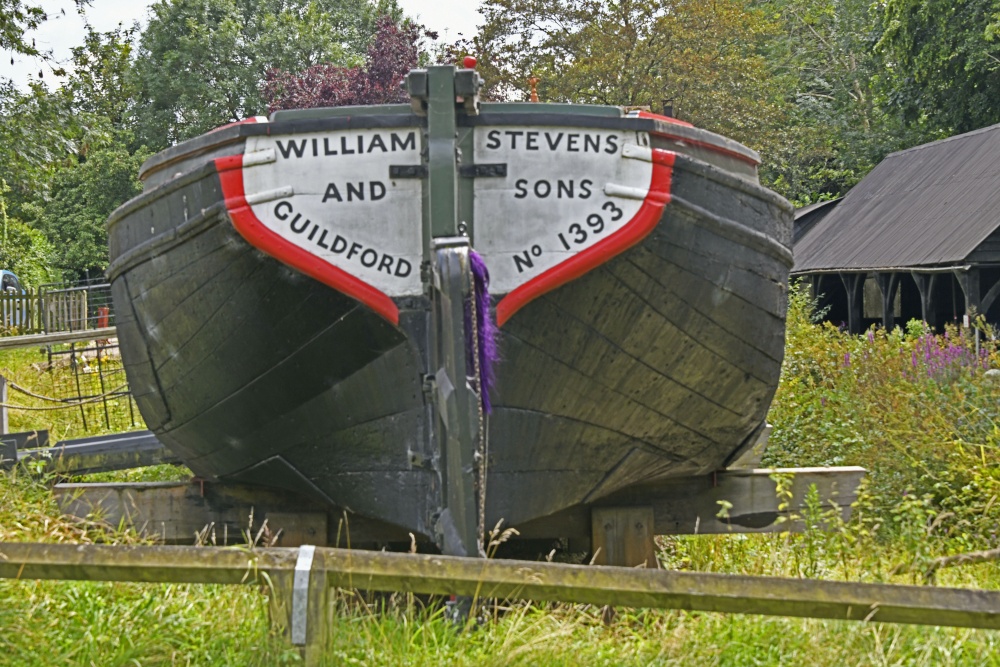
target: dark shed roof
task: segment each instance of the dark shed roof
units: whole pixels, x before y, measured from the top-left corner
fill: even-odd
[[[842,199],[837,197],[837,199],[819,202],[815,203],[796,209],[794,213],[793,244],[797,244],[815,225],[829,214]]]
[[[845,196],[832,212],[816,224],[795,247],[795,273],[827,269],[857,270],[959,264],[1000,224],[1000,124],[891,154]]]

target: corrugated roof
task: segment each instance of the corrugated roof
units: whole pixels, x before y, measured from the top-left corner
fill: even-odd
[[[832,211],[842,198],[819,202],[815,203],[796,209],[794,213],[793,244],[797,244],[812,228]]]
[[[848,193],[832,212],[816,224],[794,247],[795,261],[794,272],[828,269],[851,270],[950,264],[963,261],[1000,223],[1000,124],[891,154]]]

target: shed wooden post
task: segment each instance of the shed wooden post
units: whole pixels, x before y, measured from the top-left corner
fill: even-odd
[[[876,273],[875,278],[882,297],[882,314],[883,326],[887,331],[891,331],[895,327],[894,318],[894,301],[899,285],[899,275],[896,273]]]
[[[658,568],[654,538],[654,517],[652,507],[620,507],[594,508],[591,515],[592,523],[592,548],[595,555],[593,560],[594,564],[633,567]]]
[[[858,334],[862,332],[863,302],[863,290],[866,274],[862,273],[840,273],[839,275],[847,293],[848,323],[849,332],[853,334]]]
[[[965,314],[971,317],[975,314],[981,312],[980,272],[978,268],[972,268],[965,271],[956,270],[954,273],[963,292],[965,304]]]
[[[980,312],[985,315],[989,311],[997,297],[1000,296],[1000,280],[998,280],[989,288],[987,292],[982,298],[980,304],[981,309]]]
[[[922,274],[915,271],[911,273],[920,294],[921,304],[922,318],[930,327],[937,327],[936,314],[934,310],[933,291],[936,282],[937,274]]]

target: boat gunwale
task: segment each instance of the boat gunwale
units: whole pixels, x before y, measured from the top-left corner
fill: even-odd
[[[140,167],[139,178],[144,181],[148,176],[183,160],[206,153],[216,148],[237,143],[249,136],[283,134],[328,130],[385,128],[400,127],[424,127],[427,120],[413,114],[360,114],[352,116],[334,116],[322,118],[310,118],[258,123],[247,122],[226,125],[169,147],[147,159]]]
[[[150,190],[145,191],[122,204],[110,214],[105,225],[109,233],[115,226],[131,213],[139,209],[144,208],[159,199],[168,195],[174,191],[218,172],[214,161],[209,161],[175,178],[160,184]],[[223,201],[221,196],[219,202]]]
[[[548,111],[534,112],[523,111],[513,112],[491,111],[474,116],[459,115],[458,122],[459,127],[530,125],[542,127],[571,127],[646,132],[652,135],[680,141],[688,141],[701,148],[747,163],[755,169],[761,164],[760,155],[755,151],[731,139],[705,129],[671,124],[659,119],[562,113]],[[303,118],[255,123],[249,122],[227,125],[163,150],[146,160],[140,167],[139,178],[144,181],[150,176],[186,159],[193,158],[229,144],[236,144],[250,136],[294,134],[313,131],[407,127],[426,127],[426,118],[412,114],[360,114],[354,115],[342,115],[317,118]]]
[[[460,116],[457,123],[461,127],[528,125],[543,127],[591,127],[597,129],[617,129],[644,132],[658,136],[694,142],[702,148],[747,162],[756,167],[761,163],[760,155],[755,151],[734,140],[705,129],[673,124],[653,118],[643,118],[624,116],[617,117],[592,115],[521,111],[515,112],[490,111],[481,113],[477,116]]]

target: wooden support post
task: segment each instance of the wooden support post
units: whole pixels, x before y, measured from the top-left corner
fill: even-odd
[[[882,300],[882,314],[883,326],[886,331],[890,331],[895,327],[894,316],[894,303],[899,284],[899,275],[896,273],[876,273],[875,278],[881,294]]]
[[[658,535],[747,533],[751,532],[802,531],[805,525],[800,518],[806,506],[806,497],[814,486],[822,506],[828,511],[836,508],[842,520],[847,521],[865,470],[859,467],[729,470],[696,477],[663,480],[629,488],[600,499],[599,507],[652,507],[655,521],[654,533]],[[563,537],[582,541],[591,538],[593,532],[592,507],[580,505],[516,526],[524,539]],[[776,480],[784,478],[789,497],[778,499]],[[727,516],[719,516],[721,500],[731,505]]]
[[[48,459],[47,471],[64,474],[84,474],[134,468],[169,463],[180,463],[180,459],[165,448],[155,435],[148,431],[133,432],[61,441],[50,447],[46,430],[43,442],[26,442],[20,446],[19,459]]]
[[[15,349],[29,347],[38,347],[66,343],[83,342],[102,339],[108,339],[117,337],[116,327],[107,327],[100,329],[94,329],[87,331],[66,331],[53,333],[12,336],[0,338],[0,349]]]
[[[913,271],[911,274],[917,286],[920,295],[922,316],[923,321],[933,328],[937,326],[937,321],[933,296],[933,292],[938,274],[924,274]]]
[[[971,318],[981,312],[980,272],[978,268],[970,268],[969,270],[963,271],[956,270],[954,274],[963,292],[965,309],[963,313]]]
[[[49,443],[49,432],[45,430],[25,431],[27,432],[7,433],[0,435],[0,470],[5,470],[13,468],[20,461],[33,458],[30,454],[31,448],[48,447]]]
[[[989,311],[997,297],[1000,296],[1000,280],[996,280],[998,281],[991,285],[986,294],[982,297],[981,304],[981,311],[984,315]]]
[[[602,507],[592,509],[592,550],[594,554],[593,564],[631,567],[658,568],[654,538],[654,519],[652,507]]]
[[[848,328],[850,333],[855,334],[862,333],[863,304],[863,291],[866,275],[862,273],[841,273],[839,275],[846,291],[847,295],[848,319]]]
[[[125,525],[133,527],[136,531],[166,543],[193,543],[198,535],[201,541],[221,545],[243,543],[246,530],[257,534],[266,519],[269,532],[281,546],[297,546],[303,544],[327,544],[335,539],[328,527],[336,524],[336,517],[331,521],[328,513],[331,509],[289,492],[237,484],[195,481],[185,482],[107,484],[103,483],[56,484],[54,494],[62,512],[82,519],[96,515],[112,526]],[[352,540],[361,543],[393,537],[404,539],[407,535],[398,536],[368,529],[364,520],[352,518]],[[254,521],[252,526],[247,524],[252,514]]]

